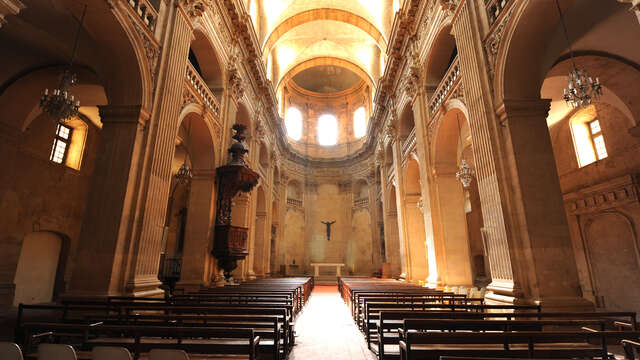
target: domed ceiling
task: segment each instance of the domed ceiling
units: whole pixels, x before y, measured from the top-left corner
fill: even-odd
[[[351,88],[361,81],[361,77],[354,72],[340,66],[328,65],[318,65],[302,71],[293,76],[293,81],[302,88],[309,91],[319,93],[334,93],[343,91]]]

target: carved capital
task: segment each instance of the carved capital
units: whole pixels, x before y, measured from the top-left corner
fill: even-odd
[[[245,91],[243,81],[237,68],[231,61],[227,69],[229,82],[229,90],[232,97],[235,102],[238,102],[244,95]]]
[[[192,20],[202,16],[207,9],[211,6],[211,0],[180,0],[180,4],[183,8],[185,12]]]

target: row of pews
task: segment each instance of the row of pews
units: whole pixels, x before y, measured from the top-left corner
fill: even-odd
[[[37,349],[41,343],[54,343],[71,345],[75,351],[89,358],[93,348],[116,347],[125,348],[132,354],[134,359],[145,358],[153,349],[179,349],[196,358],[200,356],[222,358],[229,356],[251,359],[286,359],[295,341],[293,328],[295,319],[307,301],[313,288],[313,279],[308,277],[292,278],[268,278],[251,281],[235,286],[204,288],[192,293],[177,294],[167,298],[149,298],[115,296],[99,298],[70,298],[51,305],[19,305],[15,331],[15,341],[20,347],[26,358],[37,358]]]
[[[339,279],[338,288],[343,299],[350,308],[354,320],[365,336],[369,349],[375,352],[380,360],[393,359],[412,360],[416,359],[447,360],[466,358],[514,358],[609,359],[613,356],[611,350],[619,348],[627,359],[633,360],[640,347],[638,325],[635,312],[547,312],[538,305],[490,305],[480,298],[473,298],[466,295],[426,288],[394,280],[343,277]]]

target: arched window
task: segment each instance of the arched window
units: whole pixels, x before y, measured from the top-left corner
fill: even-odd
[[[301,139],[302,133],[302,116],[299,110],[294,107],[290,107],[287,111],[285,118],[285,124],[287,131],[287,135],[292,139],[297,141]]]
[[[329,114],[321,115],[318,121],[318,141],[320,145],[326,145],[324,146],[335,145],[337,142],[338,131],[337,122],[335,116]]]
[[[367,125],[365,107],[359,107],[354,113],[354,134],[355,138],[359,139],[366,135],[366,129]]]

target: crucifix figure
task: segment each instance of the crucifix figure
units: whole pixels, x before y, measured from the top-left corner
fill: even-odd
[[[325,222],[320,222],[326,225],[327,239],[329,241],[330,241],[331,227],[331,225],[335,223],[336,222],[335,220],[330,222],[329,221]]]

